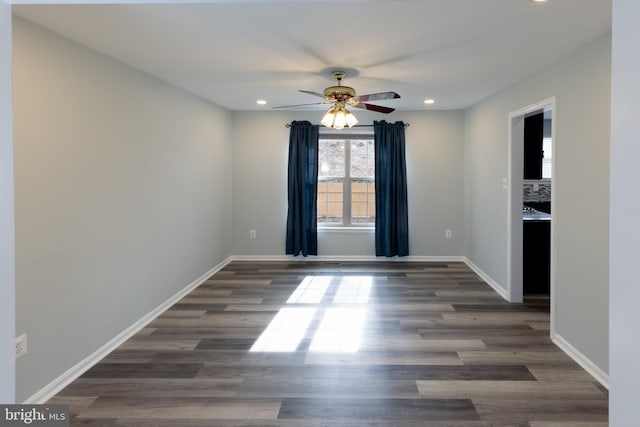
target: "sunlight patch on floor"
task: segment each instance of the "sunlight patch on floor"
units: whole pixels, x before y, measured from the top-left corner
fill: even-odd
[[[308,352],[318,352],[353,353],[358,351],[367,315],[366,306],[369,302],[373,280],[373,276],[344,276],[336,277],[328,275],[324,276],[306,276],[287,299],[287,306],[280,310],[250,349],[251,352],[293,352],[297,350],[305,336],[313,336]],[[317,323],[317,328],[311,335],[307,329],[314,327]],[[326,298],[328,307],[320,306]],[[291,307],[297,304],[306,304],[302,307]],[[314,323],[317,312],[320,320]],[[335,288],[335,293],[329,292]]]
[[[295,352],[299,344],[304,337],[308,327],[314,317],[316,312],[316,308],[306,308],[285,308],[281,309],[253,345],[250,350],[252,352]]]
[[[353,353],[358,351],[367,311],[363,308],[328,308],[325,313],[311,343],[309,350],[311,352],[324,352]]]

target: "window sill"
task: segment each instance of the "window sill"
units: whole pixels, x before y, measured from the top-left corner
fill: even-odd
[[[320,226],[316,229],[320,233],[375,233],[375,226],[361,226],[357,227],[341,226]]]

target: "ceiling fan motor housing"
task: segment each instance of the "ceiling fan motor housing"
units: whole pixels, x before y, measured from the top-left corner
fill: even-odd
[[[332,86],[324,89],[324,95],[326,99],[331,101],[335,100],[340,101],[344,101],[350,98],[355,97],[356,92],[353,88],[345,86]]]
[[[334,105],[330,108],[329,112],[334,111],[346,112],[346,106],[388,114],[394,111],[394,108],[367,103],[366,101],[372,101],[401,98],[396,92],[387,92],[356,96],[356,91],[351,87],[341,85],[342,80],[346,77],[345,71],[334,71],[332,74],[333,78],[337,80],[337,85],[328,87],[321,93],[305,90],[301,90],[301,92],[324,98],[324,102],[309,104],[304,104],[276,107],[272,108],[283,108],[296,107],[306,105],[314,105],[330,103]]]

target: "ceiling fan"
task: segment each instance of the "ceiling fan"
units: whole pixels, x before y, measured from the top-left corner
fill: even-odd
[[[400,98],[400,95],[394,92],[386,92],[356,96],[356,92],[353,88],[341,85],[342,80],[346,77],[345,71],[333,71],[332,75],[337,81],[337,85],[328,87],[321,93],[304,90],[299,90],[301,92],[324,98],[322,102],[275,107],[272,108],[288,108],[312,105],[333,104],[325,114],[321,122],[325,126],[337,129],[342,129],[346,126],[351,127],[358,122],[355,117],[346,107],[350,107],[368,110],[387,114],[396,110],[393,108],[367,103],[366,101],[375,101]]]

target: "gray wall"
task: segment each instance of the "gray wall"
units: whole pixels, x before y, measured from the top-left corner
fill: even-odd
[[[14,19],[14,87],[16,245],[16,335],[28,333],[28,354],[17,360],[17,401],[23,401],[231,254],[231,113],[18,18]]]
[[[11,6],[4,2],[0,2],[0,403],[15,403],[15,366],[14,361],[15,347],[14,343],[15,317],[15,260],[14,237],[14,199],[12,113],[11,53]]]
[[[402,120],[411,124],[406,130],[406,143],[410,240],[410,253],[414,256],[461,256],[463,249],[464,174],[463,169],[464,114],[460,111],[414,112],[396,112],[389,116],[356,111],[360,125],[383,119],[390,121]],[[284,125],[292,120],[307,120],[318,123],[323,111],[308,111],[294,113],[290,112],[233,112],[234,151],[233,156],[233,227],[234,255],[284,256],[287,206],[287,164],[289,131]],[[375,251],[372,231],[323,232],[318,236],[319,255],[373,256]],[[453,239],[445,239],[446,228],[453,229]],[[257,230],[257,239],[249,239],[249,229]]]
[[[556,307],[557,333],[592,361],[604,372],[608,372],[608,248],[609,158],[610,36],[607,35],[580,49],[551,67],[488,99],[467,111],[465,118],[466,255],[500,285],[507,289],[507,192],[502,187],[501,179],[508,176],[508,113],[556,95],[555,175],[553,179],[556,205]]]
[[[640,381],[640,370],[637,359],[640,349],[640,341],[638,337],[638,326],[640,319],[637,304],[640,299],[640,289],[637,268],[637,256],[640,245],[640,226],[637,219],[640,208],[640,194],[638,190],[638,160],[640,156],[640,131],[638,124],[640,89],[640,60],[636,43],[640,36],[640,4],[635,0],[613,0],[612,72],[611,150],[610,257],[610,403],[610,426],[617,427],[638,425],[638,409],[637,388]]]

